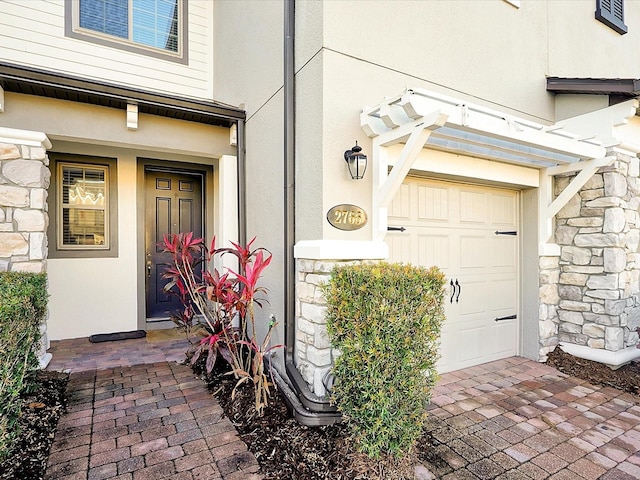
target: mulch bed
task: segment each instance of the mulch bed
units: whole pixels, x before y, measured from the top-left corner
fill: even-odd
[[[257,458],[266,479],[281,480],[371,480],[380,479],[397,480],[413,478],[413,465],[421,461],[435,467],[441,462],[433,448],[433,439],[426,433],[419,441],[414,456],[400,464],[392,459],[371,460],[355,451],[347,427],[343,424],[321,427],[304,427],[291,418],[284,401],[278,392],[272,392],[272,400],[263,417],[257,418],[253,406],[253,392],[251,388],[239,388],[235,400],[231,402],[231,394],[234,384],[232,379],[219,373],[208,383],[226,414],[236,426],[242,438]],[[48,455],[58,420],[65,408],[65,392],[68,375],[57,372],[39,372],[39,389],[23,399],[23,414],[20,420],[21,434],[12,454],[0,467],[0,480],[42,480]],[[640,395],[640,362],[633,362],[615,370],[598,363],[574,357],[557,349],[549,355],[547,364],[569,375],[577,377],[598,385],[608,386]]]
[[[11,453],[4,462],[0,463],[0,480],[41,480],[45,473],[47,460],[59,418],[66,408],[66,387],[68,379],[68,374],[51,371],[38,371],[37,376],[37,389],[32,393],[22,397],[22,413],[19,420],[20,434],[14,445]]]

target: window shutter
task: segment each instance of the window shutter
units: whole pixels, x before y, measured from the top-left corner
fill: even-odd
[[[621,34],[627,33],[628,29],[624,22],[624,0],[596,0],[596,7],[595,18],[608,26],[617,32]]]

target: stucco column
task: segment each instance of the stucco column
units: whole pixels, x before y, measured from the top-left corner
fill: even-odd
[[[44,133],[5,128],[0,127],[0,271],[46,272],[48,215],[47,210],[47,191],[50,180],[49,162],[46,152],[52,145]],[[46,367],[52,356],[45,351],[49,348],[45,320],[41,327],[40,363],[42,368]]]

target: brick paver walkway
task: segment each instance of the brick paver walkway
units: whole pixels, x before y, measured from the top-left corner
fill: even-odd
[[[432,437],[434,457],[426,465],[435,478],[446,480],[487,479],[510,480],[550,479],[557,480],[640,480],[640,397],[611,388],[602,388],[563,374],[553,368],[521,358],[514,357],[446,374],[440,378],[430,406],[427,429]]]
[[[68,412],[60,418],[49,458],[45,480],[152,480],[168,478],[177,480],[214,479],[237,480],[256,480],[261,478],[257,461],[240,439],[233,425],[224,415],[217,401],[207,389],[205,383],[194,375],[189,367],[167,360],[172,357],[183,359],[186,346],[182,341],[155,343],[142,339],[91,344],[86,338],[53,343],[54,360],[50,368],[72,370],[68,387],[69,402]],[[152,359],[152,363],[135,364]]]

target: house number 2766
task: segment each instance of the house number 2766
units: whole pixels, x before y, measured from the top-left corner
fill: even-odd
[[[348,204],[341,204],[333,207],[327,213],[327,221],[334,227],[341,230],[355,230],[360,228],[366,224],[367,220],[367,216],[363,209],[354,205]]]

